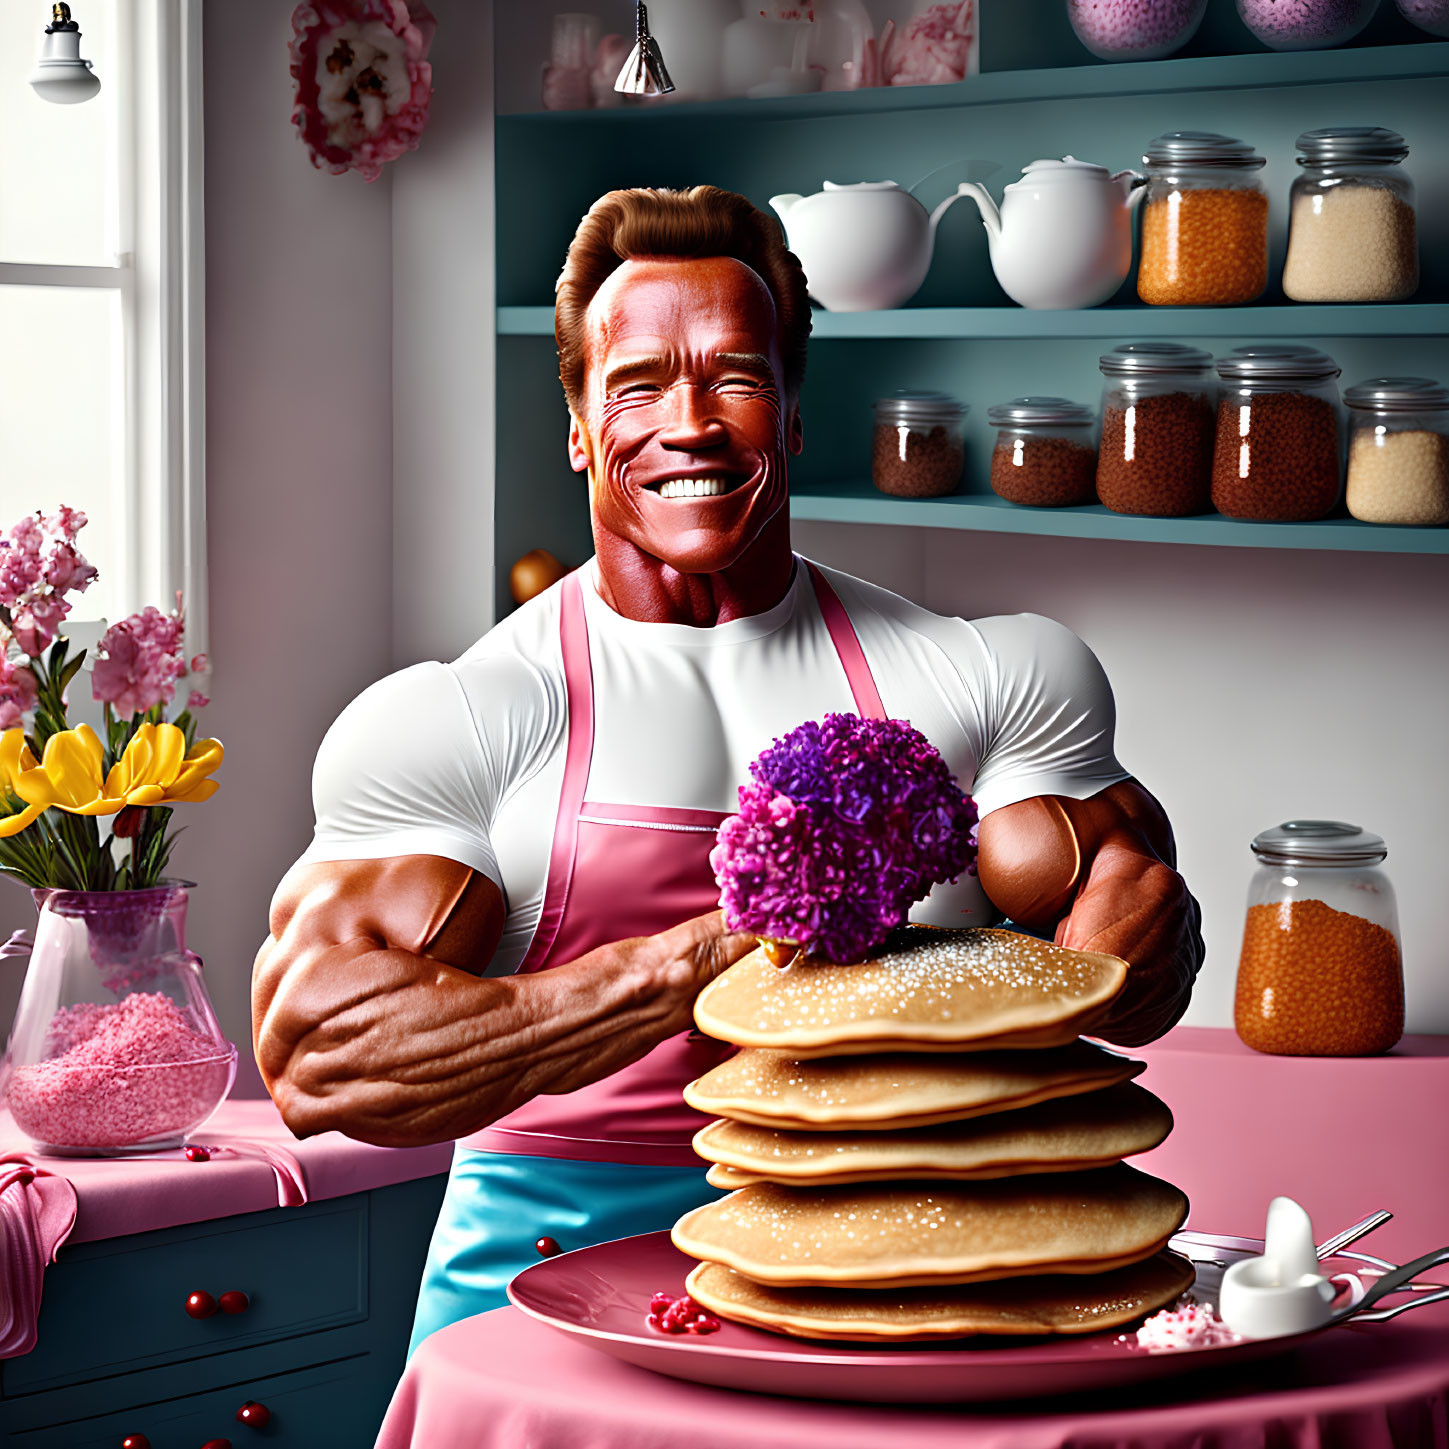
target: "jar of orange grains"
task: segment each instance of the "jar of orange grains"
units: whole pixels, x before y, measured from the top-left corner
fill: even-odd
[[[1259,863],[1251,883],[1235,999],[1235,1027],[1242,1040],[1256,1051],[1287,1055],[1342,1056],[1381,1054],[1399,1042],[1404,1027],[1404,994],[1397,906],[1392,885],[1379,866],[1388,853],[1383,839],[1349,823],[1319,820],[1293,820],[1257,835],[1251,847]]]
[[[1227,305],[1251,302],[1261,295],[1267,286],[1268,198],[1256,173],[1266,162],[1248,143],[1214,133],[1174,132],[1157,137],[1143,155],[1148,180],[1142,222],[1138,293],[1143,302],[1159,305]]]

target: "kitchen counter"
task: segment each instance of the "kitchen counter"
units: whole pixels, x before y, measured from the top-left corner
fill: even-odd
[[[0,1106],[0,1153],[21,1152],[74,1185],[78,1199],[76,1224],[67,1241],[71,1245],[279,1207],[278,1185],[272,1168],[263,1160],[222,1156],[201,1164],[187,1161],[180,1150],[144,1157],[119,1159],[48,1157],[37,1154],[4,1108]],[[376,1148],[331,1131],[299,1142],[291,1135],[271,1100],[229,1100],[192,1138],[202,1144],[255,1144],[289,1153],[300,1167],[308,1200],[325,1200],[445,1173],[451,1164],[452,1143],[413,1148]]]

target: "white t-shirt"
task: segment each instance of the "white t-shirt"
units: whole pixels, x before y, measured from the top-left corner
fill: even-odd
[[[315,835],[301,862],[432,854],[454,859],[489,875],[501,887],[508,917],[489,975],[511,973],[522,961],[540,916],[562,783],[568,721],[560,632],[560,586],[556,585],[508,616],[451,664],[431,661],[409,666],[371,685],[344,709],[323,740],[313,772]],[[594,685],[595,740],[585,798],[591,802],[733,812],[753,759],[800,722],[855,709],[847,679],[818,607],[807,569],[798,564],[785,599],[767,612],[709,627],[637,622],[618,615],[599,597],[593,561],[581,573]],[[1104,671],[1088,647],[1069,629],[1037,614],[999,616],[973,621],[937,616],[888,591],[822,567],[850,617],[888,716],[907,720],[931,740],[982,814],[1045,793],[1084,799],[1128,776],[1113,755],[1114,702]],[[998,917],[974,877],[936,887],[912,912],[912,920],[939,925],[988,924]]]

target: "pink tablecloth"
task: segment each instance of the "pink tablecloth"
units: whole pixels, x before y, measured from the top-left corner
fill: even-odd
[[[443,1328],[419,1347],[394,1395],[377,1449],[735,1449],[1067,1449],[1440,1449],[1449,1444],[1449,1304],[1427,1305],[1390,1322],[1332,1331],[1292,1354],[1233,1374],[1184,1379],[1106,1402],[1040,1400],[1029,1405],[926,1408],[825,1403],[712,1388],[670,1379],[610,1358],[507,1307]]]

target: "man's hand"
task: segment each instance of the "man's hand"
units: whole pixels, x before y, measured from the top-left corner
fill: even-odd
[[[1041,929],[1054,925],[1057,945],[1118,955],[1130,964],[1128,982],[1103,1018],[1092,1025],[1090,1032],[1123,1047],[1142,1045],[1165,1033],[1184,1013],[1204,951],[1200,930],[1200,909],[1175,868],[1175,851],[1169,822],[1157,801],[1134,780],[1115,785],[1084,802],[1056,796],[1023,801],[987,815],[980,828],[979,878],[991,901],[1019,923]]]
[[[300,1137],[332,1129],[377,1145],[404,1146],[451,1140],[478,1130],[540,1093],[562,1093],[598,1081],[692,1025],[692,1002],[703,986],[757,944],[754,935],[727,932],[720,911],[706,914],[657,935],[613,943],[537,974],[479,979],[498,942],[503,920],[502,896],[489,878],[441,857],[409,856],[386,861],[333,862],[295,870],[281,883],[272,907],[272,933],[257,956],[253,980],[254,1047],[262,1075],[288,1126]]]

